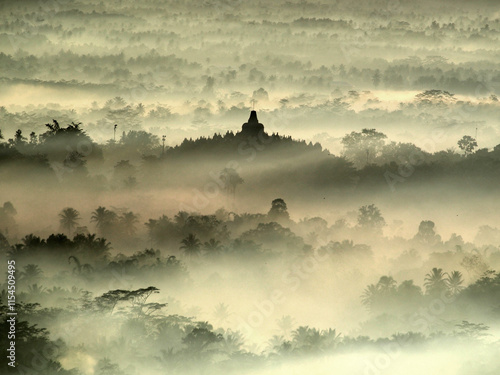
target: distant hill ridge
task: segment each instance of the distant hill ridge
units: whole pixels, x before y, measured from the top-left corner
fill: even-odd
[[[242,130],[236,133],[229,131],[222,135],[217,133],[210,137],[201,137],[194,140],[192,138],[184,140],[181,144],[168,149],[166,152],[166,158],[189,154],[211,152],[207,157],[214,158],[229,156],[235,157],[235,153],[243,158],[254,157],[259,153],[265,154],[272,153],[277,153],[285,157],[296,157],[302,154],[314,155],[318,158],[332,157],[333,156],[318,143],[307,142],[303,140],[295,140],[290,136],[282,136],[276,133],[270,135],[265,132],[264,125],[258,121],[256,110],[252,110],[248,121],[242,125]]]

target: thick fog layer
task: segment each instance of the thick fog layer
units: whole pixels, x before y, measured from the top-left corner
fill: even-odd
[[[402,0],[344,1],[132,1],[0,1],[0,260],[4,276],[0,279],[1,373],[94,375],[223,374],[406,374],[487,375],[500,373],[500,240],[498,187],[500,183],[500,47],[500,11],[496,1],[417,1]]]

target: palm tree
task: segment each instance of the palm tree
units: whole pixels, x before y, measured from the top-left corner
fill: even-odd
[[[392,291],[395,287],[397,283],[396,282],[391,276],[382,276],[377,284],[378,289],[382,292],[388,292]]]
[[[321,333],[318,329],[314,328],[313,328],[309,330],[307,339],[306,340],[306,347],[310,350],[322,350],[324,339],[323,335]]]
[[[71,260],[73,260],[75,264],[75,268],[73,270],[73,274],[80,275],[88,275],[94,271],[93,267],[89,264],[87,263],[82,265],[77,257],[73,256],[69,256],[68,261],[69,264],[71,264]]]
[[[276,322],[280,330],[280,332],[284,337],[288,337],[294,325],[295,324],[293,318],[289,315],[285,315],[287,316],[282,316],[281,318],[276,320]]]
[[[234,353],[240,352],[241,348],[242,344],[243,345],[242,341],[242,337],[240,333],[238,332],[232,332],[229,328],[224,336],[224,339],[221,343],[221,348],[220,348],[223,352],[229,355],[233,354]]]
[[[29,293],[34,295],[38,295],[38,296],[43,294],[46,293],[46,288],[42,286],[35,283],[35,284],[28,286],[28,291]]]
[[[93,213],[92,211],[91,222],[96,222],[96,228],[100,230],[101,234],[109,230],[115,222],[117,217],[116,213],[103,207],[104,206],[99,206]]]
[[[107,211],[108,211],[105,207],[101,206],[99,206],[96,210],[92,212],[91,221],[96,223],[96,228],[101,228],[106,218]]]
[[[46,292],[49,295],[53,297],[59,296],[61,298],[69,294],[69,292],[68,290],[58,286],[54,286],[50,289],[47,289]]]
[[[138,217],[138,215],[137,215],[132,212],[126,212],[120,216],[119,220],[124,232],[128,236],[132,236],[136,233],[136,229],[135,225],[139,222]]]
[[[23,271],[21,271],[20,275],[22,280],[27,284],[31,284],[37,282],[42,276],[43,272],[38,265],[34,264],[29,264],[25,266],[24,265]]]
[[[87,263],[82,265],[82,272],[86,275],[87,275],[91,274],[94,270],[94,268],[89,264]]]
[[[392,298],[394,298],[394,294],[396,290],[396,282],[393,277],[389,276],[382,276],[379,280],[377,284],[371,284],[366,287],[361,297],[363,305],[370,311],[383,305],[387,303]]]
[[[338,333],[337,333],[336,329],[333,329],[329,328],[328,330],[324,330],[322,333],[323,337],[324,337],[324,341],[327,347],[331,348],[337,345],[342,334]]]
[[[39,237],[32,234],[27,234],[22,240],[23,243],[26,248],[36,249],[40,247],[44,246],[45,243],[46,242]]]
[[[220,252],[222,249],[221,242],[214,239],[210,239],[209,241],[204,243],[203,246],[205,251],[210,255],[214,255],[220,253]]]
[[[426,289],[427,294],[432,295],[436,295],[440,294],[447,289],[447,283],[445,277],[449,275],[440,268],[433,268],[430,273],[425,276],[425,280],[424,285]]]
[[[188,212],[184,211],[180,211],[174,216],[174,220],[178,227],[181,228],[186,224],[190,215]]]
[[[96,234],[89,234],[85,235],[79,234],[74,237],[73,241],[76,246],[77,250],[84,253],[86,257],[95,260],[102,260],[106,258],[109,254],[111,248],[111,244],[104,238],[96,238]]]
[[[155,235],[155,231],[158,226],[158,220],[153,219],[149,219],[147,223],[145,223],[143,224],[147,227],[148,233],[149,238],[151,242],[151,247],[153,246],[153,242]]]
[[[362,303],[370,310],[374,301],[374,299],[378,293],[378,289],[376,285],[375,284],[371,284],[367,286],[367,287],[364,291],[362,297]]]
[[[296,345],[296,346],[301,347],[306,345],[309,336],[310,328],[307,326],[301,326],[292,332],[293,340]]]
[[[71,260],[73,260],[76,266],[75,267],[73,270],[73,274],[80,274],[81,272],[82,267],[80,261],[74,256],[70,256],[68,259],[68,264],[71,264]]]
[[[77,224],[80,219],[79,213],[77,210],[68,207],[68,208],[63,209],[59,215],[60,219],[60,223],[62,228],[67,231],[68,234],[71,235],[73,229]]]
[[[201,242],[200,241],[194,234],[190,233],[187,237],[182,240],[181,243],[180,249],[183,250],[186,255],[198,255],[200,251]]]
[[[231,314],[227,305],[221,302],[215,308],[213,313],[216,320],[217,320],[219,324],[227,322],[228,319]]]
[[[285,339],[283,336],[275,335],[267,342],[268,345],[267,350],[270,352],[278,351],[279,349],[282,345],[285,340]]]
[[[452,295],[457,295],[459,292],[465,288],[462,285],[464,281],[463,280],[461,272],[457,271],[453,271],[448,277],[446,281],[447,286]]]

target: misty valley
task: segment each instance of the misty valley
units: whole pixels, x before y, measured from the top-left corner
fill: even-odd
[[[499,67],[500,11],[496,1],[322,0],[233,1],[119,0],[28,1],[0,3],[0,224],[0,316],[1,374],[74,375],[244,374],[495,375],[500,374],[500,136]]]

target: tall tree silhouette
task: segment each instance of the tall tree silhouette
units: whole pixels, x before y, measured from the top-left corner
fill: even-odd
[[[224,183],[224,186],[228,194],[232,195],[234,199],[235,196],[236,190],[237,185],[242,184],[244,181],[240,176],[236,170],[232,168],[224,168],[221,173],[221,178]]]
[[[277,198],[272,201],[271,208],[268,213],[268,217],[272,220],[274,221],[279,220],[288,220],[289,218],[289,214],[287,210],[287,206],[285,202],[282,198]]]
[[[180,211],[174,216],[174,220],[176,224],[180,227],[181,227],[185,226],[187,222],[190,215],[188,212],[184,211]]]
[[[379,156],[385,143],[386,135],[373,129],[362,129],[362,132],[352,132],[343,137],[341,142],[344,146],[343,155],[348,159],[352,161],[356,166],[360,167],[368,164],[374,161],[375,158]]]
[[[424,285],[426,288],[426,292],[430,295],[440,295],[443,291],[447,290],[447,284],[446,277],[449,275],[440,268],[433,268],[430,273],[425,276],[425,280]]]
[[[471,154],[478,145],[476,141],[473,137],[465,135],[457,143],[459,147],[463,152],[464,150],[464,156],[466,157]]]
[[[136,231],[136,225],[139,221],[138,219],[138,215],[137,215],[132,212],[126,212],[119,217],[119,222],[124,232],[127,236],[131,236],[135,235]]]
[[[87,263],[82,265],[78,258],[72,255],[68,259],[68,263],[71,264],[72,259],[75,264],[75,266],[73,270],[73,274],[78,275],[88,275],[94,271],[93,267],[89,264]]]
[[[422,221],[419,225],[418,231],[414,238],[418,242],[423,245],[435,245],[441,241],[441,237],[435,232],[435,223],[431,221],[427,220],[428,221]]]
[[[447,286],[450,292],[454,295],[456,295],[461,292],[464,288],[463,283],[464,281],[461,272],[457,271],[454,271],[447,277],[446,282]]]
[[[60,214],[59,213],[61,227],[71,236],[73,230],[76,226],[77,225],[79,220],[80,220],[80,216],[78,211],[72,208],[68,207],[68,208],[63,209]]]
[[[203,244],[203,248],[207,253],[209,255],[215,255],[220,253],[222,249],[221,242],[212,238],[213,239],[211,239]]]
[[[358,226],[364,229],[381,231],[382,227],[386,225],[385,221],[381,214],[380,210],[373,204],[369,205],[363,206],[359,209],[358,216]]]
[[[38,265],[34,264],[29,264],[25,266],[24,266],[22,272],[21,270],[20,275],[21,279],[25,284],[30,285],[37,282],[42,277],[43,273],[43,272]]]
[[[219,324],[227,322],[231,313],[230,313],[228,305],[225,304],[221,302],[214,309],[213,315]]]
[[[9,143],[13,146],[15,147],[24,146],[27,142],[27,138],[23,136],[22,131],[23,130],[19,129],[15,132],[13,139],[9,139]]]
[[[92,212],[91,218],[91,222],[93,222],[96,224],[96,228],[102,233],[105,233],[111,230],[116,221],[117,217],[116,213],[107,209],[103,206],[99,206],[96,210]]]
[[[187,237],[184,238],[181,242],[181,244],[180,249],[184,251],[185,254],[191,256],[198,255],[200,252],[201,243],[199,239],[193,234],[189,233]]]

